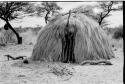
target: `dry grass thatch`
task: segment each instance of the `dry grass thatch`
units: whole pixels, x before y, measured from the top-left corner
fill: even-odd
[[[10,30],[6,30],[2,29],[0,32],[0,45],[6,44],[9,43],[15,43],[16,41],[16,37],[13,32],[9,29]]]
[[[95,21],[88,17],[82,14],[71,14],[69,21],[69,30],[74,31],[76,31],[75,42],[74,52],[75,58],[76,63],[78,63],[82,62],[86,60],[99,60],[106,59],[106,60],[110,59],[114,57],[114,55],[111,49],[110,45],[108,41],[108,39],[105,33]],[[61,39],[64,37],[65,33],[64,31],[66,27],[68,15],[64,15],[66,16],[58,16],[51,21],[40,31],[37,39],[37,43],[35,45],[32,53],[31,60],[38,60],[43,61],[41,60],[48,61],[62,61],[61,59],[62,47],[62,43]]]

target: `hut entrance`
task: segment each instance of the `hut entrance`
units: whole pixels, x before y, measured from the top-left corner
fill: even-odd
[[[75,37],[76,33],[74,32],[76,32],[73,27],[71,28],[65,28],[64,33],[64,37],[62,39],[62,53],[61,58],[62,56],[62,62],[67,63],[69,62],[74,63],[75,61],[74,51],[75,43]]]

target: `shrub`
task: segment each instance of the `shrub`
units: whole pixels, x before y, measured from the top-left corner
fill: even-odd
[[[15,43],[16,42],[16,38],[14,34],[11,30],[4,30],[4,29],[0,31],[0,45],[6,45],[8,43]]]
[[[113,35],[113,38],[118,39],[123,38],[123,26],[120,26],[116,28],[116,30]]]

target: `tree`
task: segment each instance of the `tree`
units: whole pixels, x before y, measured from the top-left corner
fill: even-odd
[[[19,35],[14,29],[11,25],[9,21],[13,20],[17,18],[18,18],[19,14],[19,12],[24,10],[24,9],[28,4],[28,2],[0,2],[0,19],[4,20],[6,23],[4,26],[4,29],[7,30],[8,30],[9,27],[15,34],[17,38],[18,42],[18,44],[22,44],[22,37],[19,36]]]
[[[105,18],[110,16],[112,14],[109,14],[113,11],[118,11],[123,9],[122,4],[119,3],[121,3],[122,2],[114,1],[112,1],[108,2],[99,2],[99,8],[103,9],[101,10],[103,11],[97,14],[98,18],[97,17],[99,25],[101,25],[103,21]],[[117,5],[119,6],[115,7],[113,6],[116,6]],[[117,4],[121,4],[119,5]]]
[[[57,2],[42,2],[41,5],[36,7],[37,13],[40,17],[41,13],[44,14],[42,13],[46,13],[44,17],[45,19],[45,23],[47,23],[49,16],[49,15],[51,12],[53,16],[55,12],[59,12],[57,11],[63,9],[55,3]]]

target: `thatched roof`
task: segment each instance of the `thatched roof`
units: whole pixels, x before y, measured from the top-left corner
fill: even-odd
[[[108,39],[105,33],[101,28],[95,21],[88,17],[82,14],[71,14],[69,21],[69,28],[74,28],[76,32],[75,43],[74,53],[75,55],[75,59],[77,63],[83,62],[85,60],[91,60],[110,59],[114,57],[114,55],[111,49],[110,45],[108,41]],[[63,15],[65,16],[58,16],[48,23],[39,33],[37,40],[37,42],[34,47],[31,58],[32,60],[57,61],[61,61],[60,58],[60,56],[62,52],[62,44],[61,40],[62,38],[65,34],[64,30],[66,27],[68,15]]]

